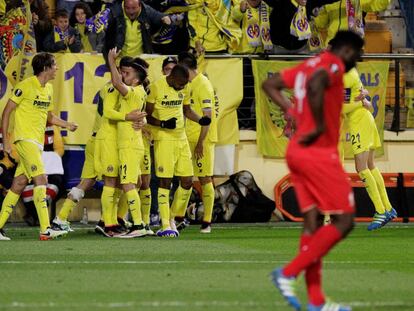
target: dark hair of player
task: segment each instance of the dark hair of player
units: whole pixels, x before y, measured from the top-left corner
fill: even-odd
[[[43,52],[42,52],[35,55],[32,60],[32,66],[34,74],[35,75],[37,76],[48,68],[51,68],[54,63],[55,59],[53,55],[49,53]]]
[[[183,65],[192,70],[193,70],[197,69],[197,60],[194,54],[193,54],[189,52],[182,52],[178,54],[178,60],[179,64]]]
[[[338,50],[343,47],[345,46],[349,46],[356,50],[356,51],[360,51],[364,45],[364,41],[359,35],[352,31],[338,31],[335,36],[329,43],[331,46],[331,50],[333,51]]]
[[[175,79],[176,78],[188,80],[189,78],[189,73],[188,69],[184,66],[179,64],[179,65],[174,66],[170,74],[171,78]]]

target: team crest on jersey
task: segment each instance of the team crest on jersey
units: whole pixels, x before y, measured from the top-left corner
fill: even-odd
[[[158,169],[158,171],[162,173],[164,170],[165,169],[161,166],[159,166]]]
[[[14,91],[14,95],[18,97],[20,97],[22,94],[23,93],[21,89],[17,89]]]
[[[333,73],[337,73],[339,70],[339,66],[336,64],[332,64],[330,67],[330,71]]]
[[[31,167],[31,171],[34,172],[37,170],[37,166],[36,165],[32,165]]]
[[[107,167],[107,171],[109,172],[113,172],[114,169],[112,165],[110,165]]]
[[[114,87],[109,87],[108,89],[108,93],[112,93],[114,91]]]
[[[183,99],[184,97],[184,96],[181,92],[179,93],[178,94],[179,99]]]

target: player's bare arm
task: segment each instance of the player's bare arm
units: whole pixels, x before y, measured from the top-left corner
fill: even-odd
[[[153,117],[152,115],[154,111],[154,107],[155,105],[156,104],[147,102],[146,105],[147,120],[148,124],[150,124],[156,126],[161,126],[161,121]]]
[[[273,102],[280,106],[283,111],[286,112],[292,107],[292,103],[291,102],[282,91],[285,87],[285,85],[279,73],[275,73],[269,78],[263,82],[262,87],[265,93],[271,98]]]
[[[115,48],[111,49],[108,54],[108,62],[111,74],[111,81],[114,87],[119,91],[122,96],[126,96],[128,92],[129,89],[127,85],[123,83],[122,78],[116,66],[116,60],[120,53],[121,52],[117,50],[116,46]]]
[[[324,103],[324,97],[325,89],[328,87],[329,83],[328,73],[323,69],[317,71],[312,75],[307,83],[307,95],[310,109],[316,125],[315,130],[302,137],[299,141],[302,144],[307,146],[312,144],[325,130],[324,113],[323,105]]]
[[[197,123],[204,127],[205,126],[209,126],[211,122],[211,112],[209,116],[204,115],[201,117],[196,113],[192,110],[190,105],[183,105],[183,110],[185,117],[192,121]]]
[[[12,112],[16,107],[17,106],[15,102],[9,99],[3,111],[2,116],[2,125],[3,133],[5,133],[5,135],[3,135],[3,145],[4,150],[7,154],[11,154],[12,150],[11,146],[7,132],[9,127],[10,115]]]
[[[73,132],[78,128],[78,124],[71,122],[66,121],[58,117],[53,113],[49,111],[48,114],[48,118],[47,118],[49,123],[60,127],[65,128]]]
[[[209,125],[207,126],[202,126],[201,129],[200,134],[198,139],[197,144],[194,151],[195,158],[198,160],[204,157],[203,148],[203,144],[206,137],[207,137],[210,126]],[[211,119],[212,114],[212,110],[209,108],[204,108],[203,111],[203,116]]]

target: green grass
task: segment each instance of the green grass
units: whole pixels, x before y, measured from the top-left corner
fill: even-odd
[[[66,238],[54,241],[38,241],[36,229],[8,226],[7,231],[13,241],[0,243],[0,310],[166,310],[170,311],[215,310],[289,310],[269,280],[268,274],[272,269],[285,263],[296,253],[300,228],[280,225],[250,226],[215,226],[211,235],[200,235],[196,226],[185,231],[179,239],[144,238],[131,240],[107,239],[91,233],[91,228],[80,227],[72,234]],[[337,246],[324,261],[324,285],[327,295],[336,301],[352,304],[355,310],[414,310],[414,226],[390,226],[376,232],[368,233],[365,227],[357,227],[346,241]],[[302,301],[306,304],[306,296],[303,279],[299,279],[299,294]]]

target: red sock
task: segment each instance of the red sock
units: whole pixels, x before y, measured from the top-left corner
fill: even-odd
[[[283,269],[283,274],[288,277],[294,276],[295,277],[302,271],[307,269],[310,265],[314,264],[324,256],[334,246],[341,240],[342,236],[338,229],[333,225],[322,226],[322,227],[318,229],[312,237],[307,248],[301,250],[299,254]]]

